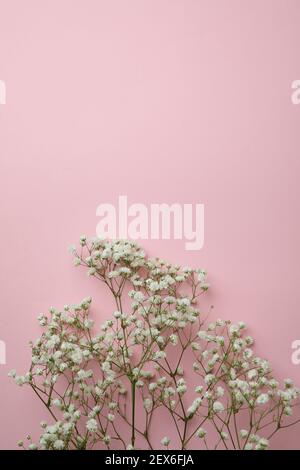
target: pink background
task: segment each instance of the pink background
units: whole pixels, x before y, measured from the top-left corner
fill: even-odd
[[[102,287],[73,267],[66,247],[84,233],[94,236],[97,222],[96,207],[103,202],[117,203],[119,194],[128,194],[128,201],[149,204],[157,202],[205,203],[205,246],[200,252],[185,252],[183,241],[148,241],[143,243],[149,252],[179,263],[207,268],[212,289],[210,294],[215,316],[246,321],[257,340],[257,352],[270,359],[279,377],[291,376],[300,385],[300,367],[291,363],[291,342],[300,337],[299,302],[299,135],[300,107],[291,104],[291,82],[299,78],[300,4],[298,0],[15,0],[0,0],[0,78],[7,84],[7,105],[0,106],[1,204],[1,316],[0,337],[7,345],[7,366],[0,366],[0,448],[16,448],[16,442],[30,431],[36,437],[40,420],[46,415],[29,389],[18,388],[6,375],[13,366],[21,373],[26,371],[30,360],[28,341],[38,336],[37,314],[52,305],[60,307],[92,294],[102,319],[111,315]],[[274,439],[274,448],[300,448],[299,425]]]

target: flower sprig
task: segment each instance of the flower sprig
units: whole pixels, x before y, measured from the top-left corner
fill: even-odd
[[[28,372],[20,377],[14,370],[10,374],[18,385],[28,385],[49,411],[51,423],[41,422],[42,433],[38,443],[29,442],[29,449],[82,449],[123,447],[124,449],[165,447],[186,448],[267,449],[271,439],[278,431],[299,421],[290,418],[297,403],[300,392],[288,378],[282,389],[274,377],[268,362],[256,356],[253,349],[254,340],[246,334],[246,325],[242,322],[235,324],[219,319],[210,323],[199,311],[199,299],[209,288],[205,270],[177,266],[160,259],[148,259],[142,249],[133,241],[96,239],[89,240],[82,235],[78,249],[71,247],[75,265],[85,267],[88,275],[96,278],[106,286],[114,299],[115,309],[110,318],[99,326],[90,316],[91,299],[87,298],[77,305],[66,305],[61,311],[53,308],[37,317],[44,333],[31,345],[32,361]],[[153,423],[164,409],[170,419],[169,426],[174,428],[177,437],[172,444],[170,437],[165,436],[156,441],[152,431]],[[18,445],[25,447],[21,440]]]

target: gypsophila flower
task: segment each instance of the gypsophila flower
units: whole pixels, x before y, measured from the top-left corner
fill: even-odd
[[[156,388],[157,390],[158,384],[153,382],[154,383],[150,383],[149,385],[149,389],[150,391],[154,391]]]
[[[200,438],[204,438],[205,437],[207,433],[205,429],[201,427],[196,431],[196,436]]]
[[[213,404],[213,410],[215,413],[219,413],[224,411],[224,407],[222,403],[218,401],[215,401]]]
[[[248,371],[248,375],[247,373],[249,379],[252,379],[256,377],[257,375],[257,371],[256,369],[252,369]]]
[[[215,380],[215,376],[212,374],[207,374],[204,379],[205,383],[208,385],[210,385]]]
[[[59,439],[60,440],[56,440],[53,445],[54,449],[59,450],[65,449],[64,448],[64,443],[63,441]]]
[[[102,441],[103,439],[103,441],[106,445],[110,444],[111,439],[109,435],[104,435]]]
[[[285,379],[284,382],[285,388],[289,388],[293,387],[293,381],[290,379]]]
[[[185,384],[181,384],[183,385],[179,385],[177,388],[177,390],[178,394],[182,395],[183,394],[187,391],[187,388]]]
[[[187,415],[189,418],[193,416],[197,411],[200,405],[201,405],[202,399],[200,398],[196,398],[192,404],[188,409],[187,411]]]
[[[151,399],[150,398],[146,398],[143,403],[144,405],[145,410],[149,412],[150,410],[151,412],[152,405],[153,403]]]
[[[94,419],[89,419],[87,422],[86,426],[88,430],[88,431],[92,432],[96,432],[98,429],[98,425],[96,420]]]
[[[170,443],[170,439],[169,437],[165,437],[161,440],[161,444],[164,446],[168,446]]]
[[[261,394],[257,397],[257,401],[256,399],[257,404],[261,405],[266,404],[269,400],[269,396],[265,393]]]
[[[264,438],[260,438],[257,445],[255,447],[256,450],[263,450],[267,449],[268,445],[269,445],[269,441],[268,440]]]
[[[14,369],[9,374],[19,386],[29,386],[42,400],[52,415],[51,422],[41,422],[41,434],[37,445],[27,436],[28,449],[55,450],[81,450],[106,447],[113,450],[124,446],[129,450],[134,449],[137,442],[140,448],[154,448],[152,426],[156,422],[178,436],[184,450],[192,445],[194,436],[204,440],[197,443],[202,447],[265,450],[270,446],[268,440],[259,434],[261,429],[268,429],[267,437],[286,427],[287,418],[293,414],[299,402],[300,390],[287,378],[282,388],[275,378],[268,361],[255,355],[253,347],[254,339],[245,333],[246,325],[242,322],[232,324],[229,320],[213,319],[207,320],[198,301],[208,288],[206,271],[171,264],[160,258],[149,259],[134,240],[111,240],[97,237],[90,240],[84,235],[80,238],[79,248],[72,246],[73,262],[109,290],[114,302],[113,311],[97,317],[96,312],[90,312],[91,298],[86,298],[77,304],[66,304],[61,311],[51,306],[48,313],[37,316],[43,334],[34,342],[30,342],[31,362],[29,370],[20,376]],[[166,436],[160,441],[163,446],[168,447],[171,439]],[[207,431],[201,425],[208,422]],[[19,441],[19,446],[25,448],[23,441]],[[243,423],[244,429],[239,429],[239,423]],[[196,398],[190,393],[193,388]]]
[[[170,335],[170,340],[171,344],[176,345],[178,344],[178,336],[174,334],[172,335]]]

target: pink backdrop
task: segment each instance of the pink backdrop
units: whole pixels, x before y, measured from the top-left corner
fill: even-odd
[[[300,385],[300,367],[291,363],[291,342],[300,337],[299,302],[299,137],[300,107],[291,104],[291,82],[299,78],[300,4],[298,0],[30,0],[0,0],[0,79],[6,80],[8,104],[0,106],[1,202],[1,320],[0,337],[7,345],[7,365],[0,365],[0,448],[15,448],[17,440],[30,432],[37,436],[40,420],[46,415],[30,391],[15,385],[6,373],[14,367],[21,373],[27,370],[31,354],[26,343],[40,334],[36,316],[51,305],[60,307],[92,294],[103,319],[111,314],[105,302],[95,298],[103,292],[98,284],[73,267],[66,247],[84,233],[94,236],[97,222],[96,207],[103,202],[117,203],[118,194],[127,194],[129,203],[205,203],[205,245],[200,252],[187,252],[182,241],[143,241],[148,252],[180,264],[207,267],[212,288],[210,294],[216,316],[246,321],[257,340],[257,352],[270,359],[280,378],[290,376]],[[299,425],[274,439],[274,448],[300,448]]]

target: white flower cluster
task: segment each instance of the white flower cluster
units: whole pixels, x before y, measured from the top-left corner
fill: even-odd
[[[236,324],[219,319],[207,325],[197,307],[198,297],[209,288],[204,270],[172,265],[160,259],[148,259],[143,251],[134,241],[89,240],[84,235],[80,239],[80,249],[72,248],[76,265],[87,267],[87,273],[103,282],[108,287],[115,303],[115,310],[110,319],[99,325],[90,318],[91,299],[87,298],[77,305],[66,305],[61,312],[51,307],[48,314],[40,314],[38,320],[44,332],[32,345],[32,362],[29,372],[21,376],[12,370],[10,374],[18,385],[29,384],[51,413],[54,424],[41,423],[43,432],[37,445],[30,440],[29,449],[92,449],[95,445],[109,447],[118,440],[125,449],[136,449],[136,433],[143,437],[150,448],[150,431],[153,415],[164,408],[176,424],[180,449],[185,449],[194,438],[207,448],[206,435],[212,428],[216,435],[216,448],[220,443],[226,448],[265,450],[269,444],[268,434],[261,436],[261,430],[273,425],[275,432],[282,427],[282,420],[292,415],[300,391],[287,379],[282,390],[273,376],[268,362],[256,356],[252,348],[253,339],[245,334],[246,326],[243,322]],[[246,409],[251,417],[247,430],[242,426],[237,433],[237,420],[239,415],[245,416]],[[131,428],[131,443],[121,436],[119,422]],[[145,429],[138,429],[133,416],[145,414]],[[166,436],[161,439],[161,446],[170,446],[170,438]],[[189,436],[191,420],[195,430]],[[193,388],[196,396],[190,396]],[[142,400],[135,400],[138,394]]]

